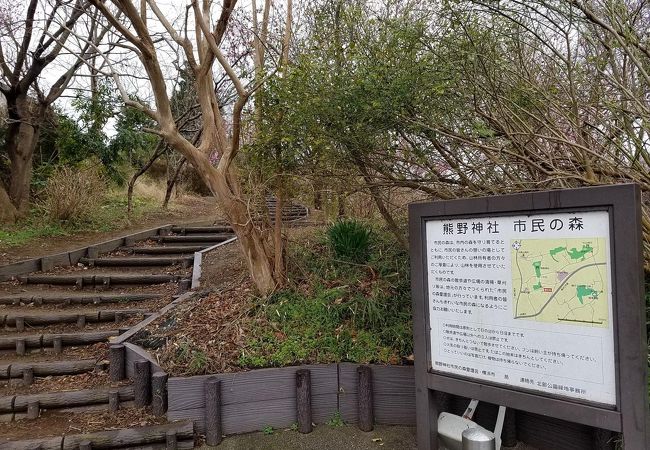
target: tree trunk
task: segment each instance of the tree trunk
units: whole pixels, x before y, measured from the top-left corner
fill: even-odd
[[[249,267],[252,280],[261,295],[268,295],[276,289],[273,256],[262,234],[254,225],[249,215],[247,204],[233,192],[239,192],[239,180],[216,171],[204,171],[209,185],[225,213],[237,237]]]
[[[337,193],[338,215],[337,213],[338,218],[342,218],[345,217],[346,213],[345,202],[345,198],[344,194],[340,189]]]
[[[14,99],[7,97],[8,107],[8,119],[9,125],[7,131],[6,147],[11,164],[8,194],[19,216],[24,216],[28,213],[29,207],[30,186],[32,175],[33,155],[40,129],[40,124],[44,118],[46,110],[43,106],[28,105],[29,99],[24,95]],[[35,114],[31,112],[31,108],[36,108]]]
[[[167,181],[167,184],[165,196],[162,206],[162,208],[166,210],[172,194],[174,186],[175,186],[180,175],[181,171],[187,160],[184,157],[172,175],[170,175]]]
[[[354,156],[354,160],[366,183],[378,209],[382,217],[386,223],[390,231],[398,241],[402,248],[407,249],[409,248],[408,243],[395,221],[382,198],[380,190],[374,183],[374,181],[364,161],[358,156]]]
[[[132,211],[133,206],[132,202],[133,198],[133,192],[135,184],[139,177],[143,175],[164,152],[165,147],[164,142],[161,138],[158,143],[152,155],[148,161],[133,175],[128,184],[127,197],[127,212],[129,215]]]
[[[275,278],[278,287],[284,286],[285,282],[284,263],[284,243],[282,234],[283,218],[283,212],[284,200],[282,194],[280,193],[275,197],[277,198],[275,211],[273,241],[274,239],[274,256]]]
[[[255,227],[248,212],[248,203],[240,196],[241,188],[234,162],[223,168],[214,168],[208,158],[198,153],[193,149],[183,152],[189,143],[180,139],[178,135],[172,134],[166,137],[171,147],[177,149],[184,154],[188,161],[192,165],[216,198],[233,230],[236,235],[248,266],[252,281],[261,295],[270,295],[276,288],[274,262],[273,253],[262,232]]]
[[[13,223],[17,220],[18,216],[18,212],[1,183],[0,184],[0,223]]]

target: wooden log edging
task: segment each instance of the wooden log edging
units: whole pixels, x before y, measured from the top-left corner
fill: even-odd
[[[152,398],[152,412],[155,416],[160,417],[166,414],[168,405],[167,386],[168,375],[164,372],[160,371],[156,371],[152,376],[151,382]]]
[[[41,334],[4,337],[0,337],[0,350],[8,350],[16,348],[20,345],[25,349],[42,348],[51,348],[59,339],[62,345],[86,345],[106,341],[111,337],[120,335],[119,330],[108,330],[106,331],[101,331],[81,333]]]
[[[215,446],[220,444],[222,440],[222,411],[221,388],[221,380],[215,377],[207,379],[205,383],[205,427],[206,445],[211,446]]]
[[[23,377],[25,370],[32,369],[32,375],[41,377],[48,376],[73,375],[93,371],[97,366],[96,360],[92,359],[83,359],[85,360],[63,361],[54,361],[38,362],[18,363],[0,364],[0,379],[18,378]]]
[[[372,368],[366,365],[362,365],[357,368],[358,378],[358,388],[357,392],[358,404],[358,427],[361,431],[368,432],[373,430],[374,426],[373,392],[372,383]]]
[[[65,296],[42,297],[13,295],[0,297],[0,305],[8,305],[33,304],[37,305],[50,304],[89,304],[126,303],[144,301],[161,298],[162,294],[110,294],[106,295]]]
[[[12,313],[0,317],[0,326],[15,326],[18,331],[23,331],[25,325],[34,326],[40,326],[61,323],[73,323],[78,322],[80,317],[83,317],[85,322],[91,323],[115,321],[116,316],[120,314],[122,318],[138,315],[143,315],[149,311],[142,309],[129,309],[125,310],[100,310],[88,312],[51,312],[39,314],[29,313]]]
[[[162,257],[132,257],[121,257],[99,258],[95,259],[89,258],[81,258],[80,263],[93,267],[137,267],[160,266],[168,266],[178,264],[188,268],[194,258],[192,256]]]
[[[213,225],[211,226],[188,226],[184,227],[180,226],[174,226],[171,228],[171,232],[182,235],[192,234],[197,233],[197,234],[214,233],[233,233],[232,227],[228,225]]]
[[[134,368],[135,366],[135,362],[143,360],[149,362],[152,374],[158,372],[163,371],[158,362],[154,359],[152,355],[142,348],[134,344],[125,341],[123,344],[125,348],[125,374],[128,379],[133,379],[135,374]]]
[[[311,422],[318,424],[326,423],[338,414],[348,423],[358,423],[358,364],[338,364],[262,369],[241,373],[212,375],[223,382],[221,396],[223,433],[227,435],[255,431],[265,427],[286,428],[297,422],[300,428],[298,373],[308,369],[311,383]],[[390,425],[415,425],[415,391],[413,366],[376,366],[371,367],[373,374],[375,423]],[[168,383],[168,419],[190,418],[196,421],[198,432],[206,432],[205,412],[206,408],[204,386],[209,376],[192,377],[170,377]]]
[[[162,284],[181,281],[183,277],[178,275],[162,274],[128,275],[119,274],[103,275],[99,274],[95,275],[78,275],[74,273],[70,275],[22,275],[17,277],[19,282],[26,284],[65,285],[73,285],[80,289],[84,287],[92,287],[97,289],[106,288],[112,285],[139,285]]]
[[[175,437],[177,449],[189,449],[194,447],[195,435],[192,421],[181,421],[167,424],[90,433],[61,436],[37,439],[8,442],[0,444],[0,450],[31,450],[37,448],[44,450],[76,450],[80,448],[103,449],[117,449],[126,447],[133,449],[143,446],[147,448],[166,448],[170,435]]]
[[[301,369],[296,372],[296,404],[298,431],[304,434],[310,433],[312,430],[312,416],[311,393],[311,384],[310,371],[307,369]]]
[[[174,244],[183,243],[218,243],[226,241],[232,238],[232,233],[223,233],[223,234],[193,235],[176,235],[160,236],[158,239],[159,242],[164,243],[176,243]]]
[[[109,389],[105,388],[99,389],[89,389],[73,391],[69,391],[23,395],[17,395],[0,397],[0,413],[14,413],[28,411],[29,405],[38,402],[40,408],[49,409],[58,409],[110,403],[109,402]],[[118,389],[119,400],[122,402],[129,401],[134,399],[134,391],[132,386],[127,386]]]
[[[151,393],[152,392],[151,385],[152,384],[151,377],[151,364],[149,360],[141,359],[134,362],[133,378],[135,407],[142,408],[148,406],[151,402]]]
[[[125,343],[125,342],[158,318],[193,296],[194,292],[190,291],[183,294],[158,311],[152,314],[125,332],[120,334],[117,338],[111,340],[112,343]],[[135,345],[132,349],[136,352],[135,347],[139,348],[139,350],[145,353],[147,352]],[[154,358],[148,357],[153,361]]]
[[[168,409],[167,416],[169,420],[190,419],[195,421],[198,433],[205,433],[207,428],[205,384],[208,379],[213,378],[221,381],[221,411],[222,433],[226,435],[258,431],[267,426],[278,428],[287,428],[298,421],[297,388],[296,378],[298,370],[309,370],[311,382],[311,410],[313,423],[320,424],[327,422],[337,415],[347,424],[358,424],[360,420],[359,401],[359,365],[351,363],[260,369],[247,372],[187,377],[168,377]],[[395,366],[367,365],[371,373],[373,423],[381,425],[415,425],[415,387],[413,366]],[[506,439],[511,442],[517,439],[536,448],[552,448],[556,450],[593,450],[593,428],[520,411],[508,421],[516,421],[516,429],[504,430]],[[496,420],[498,406],[481,402],[474,417],[479,424],[491,428]],[[448,410],[461,415],[470,400],[452,395]]]
[[[120,344],[111,344],[109,347],[109,379],[114,382],[120,381],[126,378],[126,349],[124,345]]]
[[[171,230],[173,224],[167,224],[162,226],[127,235],[122,237],[102,242],[66,252],[26,260],[6,265],[0,266],[0,282],[8,281],[17,276],[38,271],[48,271],[57,266],[68,266],[77,264],[83,256],[91,257],[100,253],[112,251],[120,247],[127,241],[131,242],[159,235],[164,231]]]

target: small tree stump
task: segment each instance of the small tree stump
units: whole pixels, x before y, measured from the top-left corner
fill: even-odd
[[[298,432],[305,434],[312,432],[311,390],[310,370],[305,369],[301,369],[296,371],[296,404],[297,412]]]
[[[34,380],[34,372],[33,368],[29,367],[30,368],[24,368],[22,372],[23,380],[23,385],[25,386],[29,386],[33,384]]]
[[[79,450],[92,450],[92,445],[91,441],[87,440],[86,440],[79,443]]]
[[[16,317],[15,320],[15,325],[16,329],[18,332],[22,332],[25,331],[25,322],[24,317]]]
[[[357,392],[358,398],[358,428],[363,431],[368,432],[373,430],[374,426],[373,400],[372,381],[372,372],[370,366],[360,366],[357,368],[358,376],[358,388]]]
[[[112,412],[116,412],[119,410],[120,406],[119,396],[119,392],[116,388],[115,390],[110,390],[108,394],[109,406],[109,411]]]
[[[109,348],[109,375],[111,381],[120,381],[125,379],[126,375],[125,366],[126,366],[125,362],[126,350],[124,344],[112,344]]]
[[[167,411],[167,384],[168,376],[165,372],[158,371],[153,374],[152,379],[152,411],[155,416],[164,416]]]
[[[149,361],[145,360],[139,360],[134,362],[134,402],[136,407],[142,408],[148,406],[151,402],[151,366]]]
[[[55,336],[53,339],[53,350],[55,354],[61,354],[63,350],[62,339],[60,336]]]
[[[26,353],[26,344],[25,339],[21,338],[17,339],[16,339],[15,343],[16,349],[16,354],[20,356],[24,356]]]
[[[81,315],[83,314],[77,316],[77,320],[76,325],[77,323],[77,328],[81,329],[85,328],[86,323],[86,319],[85,315]]]
[[[40,407],[39,402],[37,401],[32,401],[27,404],[27,419],[32,420],[36,419],[39,417]]]
[[[166,450],[177,450],[177,436],[176,431],[172,430],[168,430],[166,433]]]
[[[206,401],[205,416],[205,425],[206,429],[205,433],[206,439],[206,445],[211,446],[215,446],[220,444],[222,440],[221,404],[221,381],[214,377],[210,377],[205,384],[205,397]]]

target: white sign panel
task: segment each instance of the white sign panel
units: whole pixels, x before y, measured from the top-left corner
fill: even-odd
[[[605,211],[562,213],[427,221],[426,228],[431,354],[432,369],[437,372],[454,374],[509,386],[610,405],[616,404],[616,394],[609,228],[609,214]]]

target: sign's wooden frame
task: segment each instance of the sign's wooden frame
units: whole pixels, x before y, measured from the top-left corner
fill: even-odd
[[[498,196],[411,204],[409,208],[409,224],[413,307],[418,449],[437,450],[437,418],[441,409],[435,392],[458,395],[611,431],[622,433],[625,448],[633,450],[650,448],[650,432],[647,384],[647,353],[643,275],[643,265],[641,207],[641,193],[639,187],[633,184],[618,185]],[[613,301],[617,402],[614,408],[587,404],[564,398],[486,383],[456,375],[444,374],[431,370],[429,332],[428,296],[426,262],[426,221],[449,218],[499,216],[569,212],[578,210],[608,210],[610,217],[610,229],[612,296]]]

